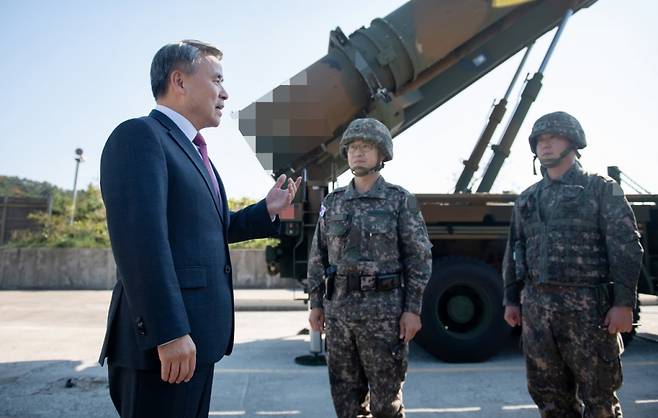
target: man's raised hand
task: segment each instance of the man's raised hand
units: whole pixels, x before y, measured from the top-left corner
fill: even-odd
[[[294,182],[292,179],[288,179],[288,185],[286,189],[281,189],[286,180],[287,176],[285,174],[281,174],[272,188],[268,193],[266,197],[266,203],[268,212],[272,218],[273,217],[279,214],[284,210],[288,208],[292,202],[301,183],[301,177],[298,177]]]

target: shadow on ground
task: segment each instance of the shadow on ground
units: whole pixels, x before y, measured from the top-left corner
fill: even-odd
[[[257,340],[236,344],[234,355],[224,359],[216,366],[211,411],[224,416],[258,417],[263,415],[309,417],[333,417],[326,367],[301,366],[294,363],[294,357],[308,353],[307,337],[291,336],[285,338]],[[501,405],[530,402],[525,391],[525,375],[517,339],[511,338],[502,351],[488,362],[473,364],[449,364],[438,361],[416,345],[412,345],[410,356],[410,372],[405,388],[405,401],[408,407],[460,407],[480,404],[483,409],[478,413],[440,413],[441,417],[500,416],[486,411],[501,411]],[[67,417],[72,418],[113,418],[117,417],[108,395],[106,369],[95,366],[85,368],[78,362],[54,360],[10,363],[0,363],[0,417],[43,418]],[[639,338],[628,348],[624,358],[629,365],[625,373],[625,384],[622,394],[626,414],[635,417],[655,417],[657,405],[635,405],[633,399],[658,398],[654,385],[658,378],[658,344]],[[524,415],[506,412],[504,417],[534,416],[533,412],[525,411]],[[413,416],[431,416],[423,413],[412,413]]]

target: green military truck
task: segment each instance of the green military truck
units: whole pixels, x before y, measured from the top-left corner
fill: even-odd
[[[491,1],[487,0],[412,0],[385,17],[375,19],[368,28],[362,28],[347,36],[338,28],[331,32],[328,53],[269,94],[239,112],[239,127],[265,169],[276,175],[303,176],[304,184],[293,207],[282,219],[281,243],[266,250],[269,273],[306,282],[308,252],[322,200],[337,177],[348,168],[338,154],[338,142],[347,124],[356,117],[373,116],[384,122],[396,136],[521,50],[526,50],[526,58],[536,39],[557,26],[557,31],[539,69],[527,83],[499,143],[492,146],[494,153],[476,190],[471,192],[472,178],[497,126],[506,112],[507,99],[525,61],[524,57],[505,95],[494,108],[452,194],[417,194],[433,247],[433,274],[424,296],[423,327],[416,340],[427,350],[444,361],[483,361],[498,351],[512,331],[503,320],[501,267],[515,195],[488,193],[527,113],[540,90],[544,71],[564,27],[572,15],[593,4],[596,0]],[[641,230],[645,256],[639,286],[640,292],[656,294],[658,268],[658,195],[629,195]]]

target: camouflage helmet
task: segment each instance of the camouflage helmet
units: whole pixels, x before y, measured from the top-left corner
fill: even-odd
[[[366,141],[376,144],[383,158],[383,162],[392,160],[393,156],[393,149],[392,138],[389,129],[382,123],[376,119],[372,118],[361,118],[352,121],[344,132],[339,145],[340,155],[347,160],[347,149],[350,143],[360,139]]]
[[[544,115],[535,122],[530,135],[529,140],[531,151],[536,154],[537,139],[543,134],[548,133],[562,136],[568,139],[576,149],[583,149],[587,146],[585,134],[580,124],[576,118],[565,112],[559,111]]]

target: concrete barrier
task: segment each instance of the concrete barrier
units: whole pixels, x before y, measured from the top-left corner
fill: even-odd
[[[0,290],[27,290],[31,289],[52,290],[99,290],[110,289],[115,285],[116,269],[111,249],[0,248]],[[234,288],[239,289],[280,289],[297,287],[297,281],[289,279],[281,279],[277,276],[270,276],[267,272],[263,250],[232,250],[231,255],[233,270]]]

